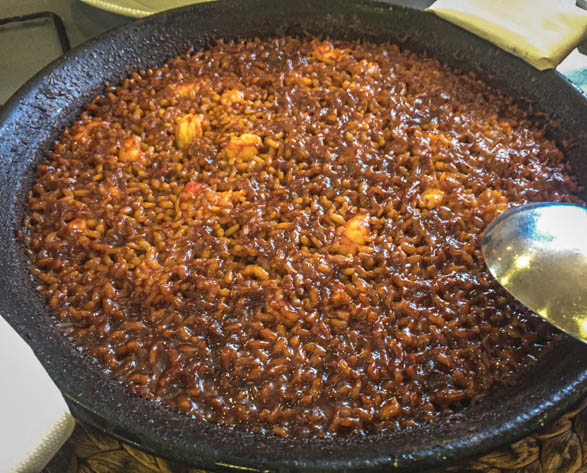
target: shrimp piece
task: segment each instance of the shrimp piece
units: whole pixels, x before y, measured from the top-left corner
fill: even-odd
[[[315,58],[327,64],[332,65],[336,63],[341,57],[343,53],[343,50],[331,47],[330,43],[325,41],[313,49],[312,54]]]
[[[339,239],[338,243],[335,247],[337,251],[342,254],[354,254],[358,249],[358,247],[364,245],[367,241],[370,230],[369,217],[366,215],[356,215],[344,223],[337,231],[339,235]]]
[[[187,82],[176,86],[171,86],[171,90],[176,94],[184,98],[195,98],[196,93],[199,89],[199,85],[196,81]]]
[[[176,128],[176,144],[181,149],[187,149],[196,138],[202,137],[203,133],[203,115],[190,114],[186,114],[177,121]]]
[[[432,210],[440,206],[444,203],[445,199],[445,194],[442,190],[435,188],[431,188],[423,192],[419,201],[418,204],[420,208]]]
[[[194,181],[190,181],[185,185],[175,206],[177,216],[181,216],[183,203],[191,202],[192,208],[197,209],[198,215],[204,217],[209,217],[213,215],[223,215],[223,209],[230,209],[246,200],[243,191],[233,191],[217,192],[205,184]]]
[[[194,181],[189,181],[184,187],[182,191],[182,197],[187,199],[197,197],[201,195],[205,200],[212,204],[226,207],[230,207],[237,203],[243,202],[245,200],[243,191],[227,191],[221,192],[215,191],[205,184]]]
[[[119,160],[125,163],[136,162],[144,162],[144,154],[141,149],[141,145],[140,138],[134,135],[124,141],[121,146],[119,152]]]
[[[221,104],[226,106],[235,103],[242,103],[244,100],[244,95],[242,91],[235,89],[230,89],[223,92],[220,99]]]
[[[251,161],[255,155],[256,156],[258,151],[262,145],[262,141],[260,137],[254,134],[246,133],[236,137],[232,136],[224,149],[228,157],[236,157],[241,159],[244,161]]]
[[[185,192],[194,196],[198,195],[206,186],[205,184],[199,182],[191,181],[184,186],[183,192]]]
[[[226,191],[224,192],[216,192],[217,199],[216,202],[218,205],[226,207],[233,207],[238,204],[246,201],[246,199],[243,191]]]
[[[76,133],[72,136],[74,140],[81,140],[84,138],[88,138],[91,131],[96,128],[101,127],[107,128],[109,125],[109,123],[104,121],[95,121],[97,122],[92,122],[84,124],[75,125],[72,130]]]

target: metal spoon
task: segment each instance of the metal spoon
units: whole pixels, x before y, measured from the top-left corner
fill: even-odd
[[[491,273],[506,290],[529,308],[570,335],[587,343],[587,209],[575,205],[551,203],[536,203],[508,210],[492,221],[485,231],[481,244],[483,256]]]

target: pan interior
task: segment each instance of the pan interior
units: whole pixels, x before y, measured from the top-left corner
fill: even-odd
[[[145,450],[197,467],[223,471],[235,465],[258,470],[305,471],[378,469],[400,471],[417,471],[479,453],[517,439],[558,416],[587,393],[587,351],[583,345],[568,338],[542,356],[538,364],[514,386],[495,392],[482,403],[466,409],[446,422],[399,432],[383,432],[374,436],[327,439],[286,439],[267,437],[193,420],[154,403],[129,395],[120,384],[109,379],[95,362],[84,357],[54,326],[43,301],[34,289],[22,248],[15,238],[25,207],[26,195],[31,186],[34,165],[41,160],[55,138],[80,113],[82,105],[135,70],[161,65],[165,60],[192,47],[205,48],[217,38],[233,39],[309,33],[337,38],[400,42],[402,47],[433,56],[465,71],[475,71],[478,76],[521,102],[528,102],[550,125],[550,133],[564,148],[580,182],[587,185],[587,100],[554,71],[540,72],[480,39],[429,14],[380,3],[332,0],[276,2],[269,0],[229,0],[189,7],[160,14],[118,29],[67,54],[29,82],[7,105],[0,116],[0,217],[4,224],[0,231],[0,295],[0,312],[26,339],[66,397],[75,415]]]

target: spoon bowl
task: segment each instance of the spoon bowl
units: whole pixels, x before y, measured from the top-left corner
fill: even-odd
[[[587,343],[587,209],[576,205],[556,203],[535,203],[508,210],[492,221],[485,231],[481,244],[484,258],[490,272],[507,291],[529,308],[561,330]]]

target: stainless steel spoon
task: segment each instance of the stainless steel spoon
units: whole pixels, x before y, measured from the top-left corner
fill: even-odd
[[[587,209],[575,205],[551,203],[536,203],[508,210],[492,221],[485,231],[481,244],[483,256],[491,273],[506,290],[529,308],[570,335],[587,343]]]

